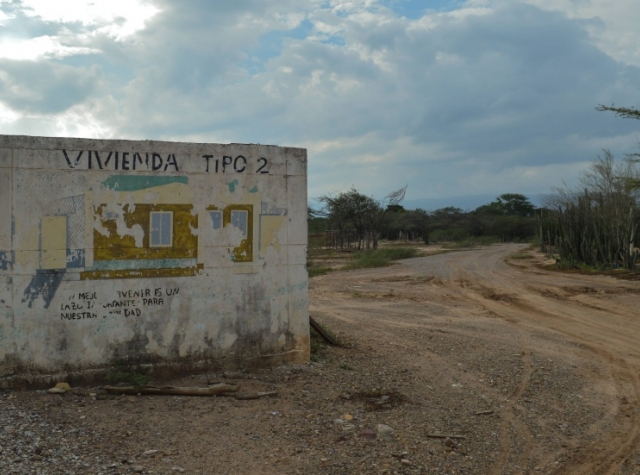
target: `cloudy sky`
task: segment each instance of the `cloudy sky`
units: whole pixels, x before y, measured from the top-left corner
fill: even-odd
[[[192,141],[264,143],[308,148],[310,198],[352,187],[379,198],[407,183],[406,206],[434,208],[451,204],[471,209],[504,192],[520,192],[532,197],[549,192],[550,187],[574,180],[604,148],[619,156],[634,150],[640,137],[640,122],[594,111],[598,104],[640,107],[640,7],[636,0],[24,0],[0,0],[0,134],[13,134]]]

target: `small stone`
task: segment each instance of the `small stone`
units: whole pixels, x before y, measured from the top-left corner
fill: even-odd
[[[354,419],[353,415],[350,414],[346,414],[341,417],[346,421],[350,421]]]
[[[240,379],[244,377],[243,373],[237,372],[224,372],[223,375],[224,378],[229,379]]]
[[[71,388],[69,384],[65,382],[58,382],[53,388],[49,389],[48,393],[57,394],[63,394],[71,390]]]
[[[143,467],[138,465],[133,467],[133,471],[136,473],[141,473],[145,470],[144,469]]]
[[[180,472],[180,473],[185,472],[185,468],[184,470],[183,468],[178,466],[173,466],[171,470],[173,471]]]
[[[377,438],[377,434],[375,431],[371,430],[364,430],[360,435],[361,438],[372,440]]]
[[[346,424],[342,426],[342,430],[345,431],[351,431],[355,429],[355,425],[351,424]]]
[[[402,459],[401,462],[402,465],[410,466],[412,464],[409,460],[405,459]]]
[[[37,455],[33,455],[30,459],[32,462],[38,462],[43,460],[43,458],[42,456],[35,454]]]
[[[154,455],[158,453],[158,450],[147,450],[140,455],[143,457],[148,457]]]
[[[337,429],[341,429],[345,422],[343,419],[335,419],[334,422],[334,428]]]
[[[380,439],[386,442],[390,442],[394,441],[395,437],[394,436],[394,431],[390,426],[383,424],[378,424],[377,428],[377,432]]]

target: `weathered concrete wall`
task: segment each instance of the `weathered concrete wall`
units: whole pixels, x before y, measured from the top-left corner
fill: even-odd
[[[125,360],[183,367],[212,365],[222,367],[307,361],[309,356],[308,308],[308,278],[305,265],[307,239],[306,150],[271,146],[72,139],[14,136],[0,136],[0,385],[60,373],[91,372]]]

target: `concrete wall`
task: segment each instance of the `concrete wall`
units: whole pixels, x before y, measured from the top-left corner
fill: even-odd
[[[64,373],[83,374],[126,360],[154,364],[154,368],[169,367],[191,368],[232,367],[307,361],[309,356],[308,308],[308,278],[305,265],[307,239],[306,150],[265,146],[0,136],[0,386]]]

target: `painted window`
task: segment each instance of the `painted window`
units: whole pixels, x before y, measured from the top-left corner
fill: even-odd
[[[240,229],[244,238],[248,237],[247,236],[248,212],[245,210],[231,210],[231,224],[236,227]]]
[[[173,212],[169,211],[157,211],[151,212],[150,219],[150,247],[172,247],[173,231]]]
[[[222,222],[223,220],[222,211],[209,211],[212,222],[213,228],[214,230],[223,228],[222,227]]]

